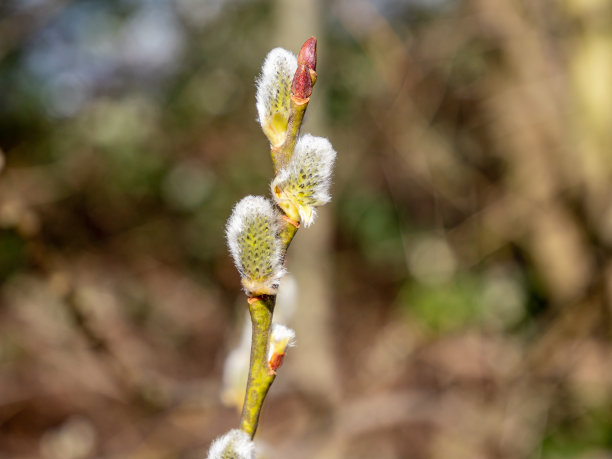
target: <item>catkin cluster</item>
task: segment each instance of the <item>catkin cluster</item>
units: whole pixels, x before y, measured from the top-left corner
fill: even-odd
[[[241,419],[241,430],[233,430],[214,441],[208,455],[208,459],[253,459],[255,446],[252,441],[265,395],[284,359],[287,349],[295,344],[295,332],[286,326],[271,322],[278,286],[285,271],[284,264],[285,252],[298,227],[312,225],[316,215],[316,208],[330,201],[329,189],[336,153],[327,139],[308,134],[300,136],[301,123],[316,80],[316,39],[313,37],[306,41],[297,57],[290,52],[281,48],[272,49],[267,56],[257,81],[256,105],[259,124],[269,141],[275,176],[270,185],[271,199],[263,196],[247,196],[236,204],[226,226],[226,236],[229,250],[240,275],[242,287],[249,299],[249,308],[253,325],[248,384]]]
[[[250,297],[275,294],[284,271],[283,262],[285,249],[279,235],[282,225],[288,221],[297,226],[301,224],[307,227],[313,223],[316,215],[316,208],[330,201],[329,189],[336,153],[327,139],[307,134],[299,137],[299,123],[296,127],[296,118],[301,124],[300,105],[308,102],[316,77],[316,68],[315,40],[310,39],[297,57],[283,48],[275,48],[267,55],[257,82],[256,104],[259,124],[270,143],[272,151],[283,150],[285,154],[280,158],[278,170],[271,184],[271,196],[273,201],[261,196],[249,196],[242,199],[235,207],[226,227],[227,242],[239,274],[244,291]],[[280,221],[284,214],[286,221]]]

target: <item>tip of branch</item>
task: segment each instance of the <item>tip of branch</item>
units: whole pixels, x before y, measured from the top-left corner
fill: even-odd
[[[303,45],[299,53],[297,60],[299,65],[305,65],[308,69],[316,70],[316,64],[317,58],[316,53],[317,39],[313,36],[308,39]]]

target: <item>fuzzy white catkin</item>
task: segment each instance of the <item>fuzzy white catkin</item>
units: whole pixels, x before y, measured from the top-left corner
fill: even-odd
[[[276,293],[279,282],[284,272],[282,265],[282,244],[278,236],[278,218],[270,200],[260,196],[246,196],[234,208],[226,228],[226,236],[230,252],[241,276],[242,284],[248,296],[253,296]]]
[[[297,68],[297,58],[290,52],[282,48],[275,48],[269,52],[264,62],[260,75],[256,81],[256,106],[258,114],[258,120],[265,134],[273,145],[280,145],[284,141],[286,125],[288,121],[290,113],[291,86],[292,80]]]
[[[233,429],[228,432],[214,441],[211,446],[208,453],[207,459],[255,459],[254,449],[255,450],[254,444],[247,433],[237,429]]]
[[[331,185],[331,180],[336,153],[328,139],[307,134],[299,138],[292,156],[286,167],[282,169],[272,182],[272,193],[280,207],[287,211],[287,206],[294,206],[298,213],[301,221],[307,227],[312,224],[316,215],[315,207],[322,206],[330,201],[329,189]]]
[[[287,347],[293,347],[295,343],[295,331],[290,328],[278,323],[274,323],[272,326],[271,335],[270,339],[272,344],[283,342],[287,343]]]

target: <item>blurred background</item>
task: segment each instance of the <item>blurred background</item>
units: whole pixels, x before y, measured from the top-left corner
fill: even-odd
[[[452,458],[612,458],[612,4],[606,0],[274,0],[5,0],[0,3],[0,409],[0,457],[59,459],[102,458],[203,458],[212,439],[238,424],[239,414],[224,386],[225,357],[240,343],[246,303],[224,241],[224,226],[234,204],[246,194],[267,194],[272,175],[267,142],[255,121],[254,80],[268,50],[279,45],[296,52],[310,35],[319,37],[318,79],[303,131],[328,137],[339,154],[332,199],[312,228],[300,230],[289,252],[284,302],[295,307],[290,325],[297,330],[297,347],[291,350],[266,401],[257,437],[266,458]]]

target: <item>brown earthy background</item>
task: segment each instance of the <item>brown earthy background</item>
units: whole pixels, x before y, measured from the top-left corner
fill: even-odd
[[[107,459],[204,458],[211,439],[238,424],[238,412],[221,399],[224,360],[240,339],[246,303],[224,241],[224,225],[234,203],[247,194],[266,194],[272,174],[267,142],[255,121],[254,79],[268,50],[279,45],[296,52],[310,34],[319,37],[319,75],[304,131],[328,137],[339,152],[332,199],[312,228],[301,230],[289,252],[288,267],[298,287],[287,301],[298,305],[290,325],[296,329],[298,346],[290,352],[268,397],[257,437],[265,458],[365,459],[612,458],[612,4],[607,0],[300,0],[5,0],[0,3],[0,219],[0,458]]]

